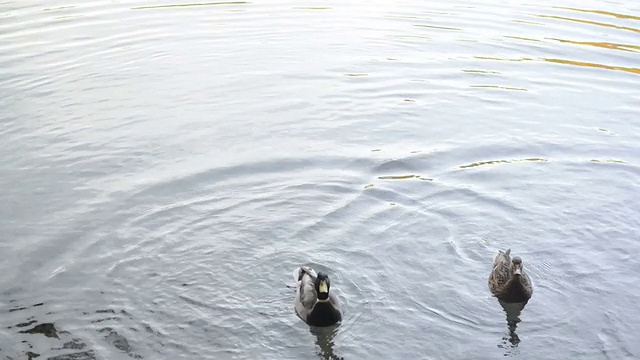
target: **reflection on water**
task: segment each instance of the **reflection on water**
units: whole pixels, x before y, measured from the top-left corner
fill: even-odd
[[[471,73],[484,74],[488,74],[499,75],[500,73],[496,71],[483,70],[479,70],[463,69],[462,71],[466,73]]]
[[[470,164],[464,165],[459,166],[460,169],[463,169],[476,167],[488,165],[500,164],[504,164],[524,162],[546,162],[547,160],[546,159],[538,158],[527,158],[525,159],[502,160],[485,161],[477,162],[475,162]]]
[[[543,61],[547,62],[584,67],[597,68],[609,70],[613,70],[631,73],[636,74],[640,74],[640,68],[623,67],[619,66],[614,66],[602,64],[579,61],[568,60],[564,59],[542,58],[537,59],[524,57],[522,58],[503,58],[480,56],[475,56],[475,58],[482,60],[508,61],[513,62],[538,61]]]
[[[635,20],[640,20],[640,16],[634,16],[626,14],[615,13],[601,10],[592,10],[582,9],[567,7],[554,7],[554,8],[574,11],[586,13],[592,13],[596,14],[612,16],[617,18]]]
[[[523,302],[519,303],[507,303],[503,301],[498,299],[498,301],[506,314],[506,318],[508,327],[509,335],[509,342],[515,346],[516,346],[520,343],[520,339],[516,332],[517,324],[521,321],[519,317],[522,311],[528,302],[528,301]]]
[[[292,9],[301,10],[317,10],[321,11],[322,10],[331,10],[334,8],[330,7],[292,7]]]
[[[426,181],[433,181],[433,179],[432,178],[422,177],[424,176],[409,174],[411,175],[397,175],[379,176],[378,179],[383,180],[397,180],[416,179]]]
[[[520,303],[507,303],[502,301],[498,299],[499,303],[505,312],[506,316],[508,335],[502,338],[503,342],[501,342],[498,346],[505,349],[506,353],[512,353],[514,348],[518,346],[521,342],[520,338],[516,332],[517,325],[521,322],[520,317],[522,311],[526,305],[528,301]]]
[[[591,162],[602,163],[620,163],[625,164],[626,162],[621,160],[609,159],[602,160],[596,159],[592,159]]]
[[[497,57],[479,56],[474,56],[474,58],[481,60],[486,60],[505,61],[515,62],[528,61],[533,61],[536,59],[524,57],[520,58],[501,58]]]
[[[251,4],[250,2],[240,1],[231,1],[227,2],[214,2],[198,3],[176,4],[155,5],[147,6],[142,6],[130,8],[133,10],[158,9],[182,8],[187,7],[215,6],[222,5],[244,5]]]
[[[318,348],[318,355],[321,359],[326,360],[344,360],[344,358],[336,355],[334,351],[334,339],[338,332],[339,325],[340,324],[328,327],[310,327],[310,332],[315,336],[316,340],[316,344]]]
[[[19,333],[28,334],[41,334],[47,337],[54,338],[59,338],[58,333],[53,323],[44,323],[36,325],[32,328],[27,330],[19,331]],[[16,327],[22,327],[27,326],[38,321],[33,320],[32,321],[16,325]]]
[[[519,36],[503,36],[503,38],[510,39],[520,40],[524,41],[537,42],[542,42],[542,40],[538,39],[530,38]]]
[[[640,74],[640,68],[627,66],[588,61],[578,58],[573,59],[552,57],[548,56],[530,57],[516,57],[512,58],[491,56],[475,56],[476,59],[520,62],[527,61],[539,61],[591,68],[619,71],[635,74]],[[627,43],[603,41],[588,41],[568,39],[555,36],[550,36],[541,38],[507,35],[502,37],[525,41],[542,43],[544,39],[552,41],[556,41],[564,44],[579,45],[629,52],[636,52],[640,51],[640,44]],[[586,25],[586,27],[602,27],[636,33],[640,33],[640,28],[625,25],[559,15],[545,14],[536,14],[536,18],[546,19],[556,21],[576,23]],[[597,14],[611,16],[619,19],[638,20],[637,16],[628,15],[611,12],[596,10],[581,9],[565,7],[554,7],[555,9],[573,11],[573,12]],[[513,20],[525,23],[530,23],[523,20]],[[599,37],[599,35],[591,35],[595,37]]]
[[[475,88],[481,88],[498,89],[514,91],[528,91],[528,90],[524,88],[510,87],[501,86],[493,85],[470,85],[470,87]]]
[[[534,25],[542,26],[544,25],[543,23],[531,21],[523,20],[521,20],[515,19],[510,21],[521,24]]]
[[[640,52],[640,46],[627,44],[621,44],[605,42],[584,42],[562,39],[550,38],[551,40],[578,45],[582,45],[591,46],[624,51],[631,52]]]
[[[538,17],[542,18],[575,22],[584,24],[593,25],[622,30],[640,33],[640,29],[622,26],[614,25],[615,24],[604,23],[580,19],[565,17],[549,15],[538,15]]]
[[[442,30],[457,31],[461,31],[463,30],[459,28],[449,27],[440,26],[432,25],[419,24],[415,24],[414,26],[420,28],[424,28]]]
[[[9,330],[13,329],[17,330],[12,338],[16,343],[14,346],[23,349],[14,351],[31,359],[39,358],[42,354],[48,354],[47,360],[93,360],[97,358],[94,350],[88,348],[86,341],[66,330],[60,328],[54,322],[40,321],[37,316],[31,316],[29,311],[39,307],[50,308],[44,303],[38,303],[33,305],[15,307],[8,310],[9,313],[18,312],[17,316],[23,314],[27,317],[25,321],[12,326],[6,326]],[[105,342],[110,344],[116,349],[134,359],[143,358],[133,350],[127,339],[110,326],[96,328],[97,332],[102,335]],[[98,319],[90,322],[95,324],[110,320],[118,322],[119,318],[114,310],[109,309],[95,311],[91,314],[86,312],[82,315],[98,315]],[[54,315],[52,311],[46,311],[42,318],[50,317]],[[44,343],[40,340],[41,335],[52,340]],[[0,344],[0,349],[8,350],[6,344]],[[122,315],[128,315],[123,309]],[[44,348],[44,344],[51,345]]]
[[[555,63],[585,67],[597,68],[609,70],[615,70],[620,71],[627,72],[640,75],[640,68],[633,68],[617,66],[613,66],[601,64],[584,62],[580,61],[575,61],[563,59],[555,59],[545,58],[544,61]]]

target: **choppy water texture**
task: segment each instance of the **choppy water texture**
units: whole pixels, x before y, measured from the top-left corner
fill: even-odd
[[[640,5],[634,1],[445,1],[263,1],[237,2],[6,0],[0,3],[0,349],[0,359],[245,359],[499,359],[506,355],[524,359],[628,359],[640,357],[638,304],[640,300]],[[302,263],[328,271],[345,307],[344,323],[333,329],[310,329],[294,315],[291,271]],[[505,247],[522,257],[536,289],[531,302],[507,316],[485,284],[494,254]]]

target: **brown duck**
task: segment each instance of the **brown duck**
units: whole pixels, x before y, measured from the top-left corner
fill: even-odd
[[[524,271],[523,266],[522,259],[517,256],[510,258],[510,248],[505,251],[499,251],[494,259],[493,268],[488,280],[488,286],[492,294],[500,300],[506,303],[520,303],[527,302],[531,297],[533,292],[532,283],[529,277]]]

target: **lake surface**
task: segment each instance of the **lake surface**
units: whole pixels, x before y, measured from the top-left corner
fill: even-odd
[[[469,1],[272,1],[238,2],[4,0],[0,10],[0,359],[39,359],[481,359],[628,359],[640,357],[638,305],[640,294],[640,4],[635,1]],[[310,329],[293,312],[292,270],[303,263],[328,272],[345,308],[344,321],[334,329]],[[496,252],[508,248],[521,257],[534,285],[533,298],[520,313],[515,336],[509,329],[505,311],[487,289],[487,278]]]

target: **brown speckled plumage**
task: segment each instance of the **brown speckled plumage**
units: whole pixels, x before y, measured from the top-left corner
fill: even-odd
[[[532,284],[529,277],[524,271],[520,257],[510,258],[510,248],[504,252],[500,250],[494,259],[492,270],[488,280],[488,285],[492,294],[501,300],[508,303],[515,303],[526,302],[531,298],[533,291]],[[520,275],[515,275],[516,269],[520,269]]]

